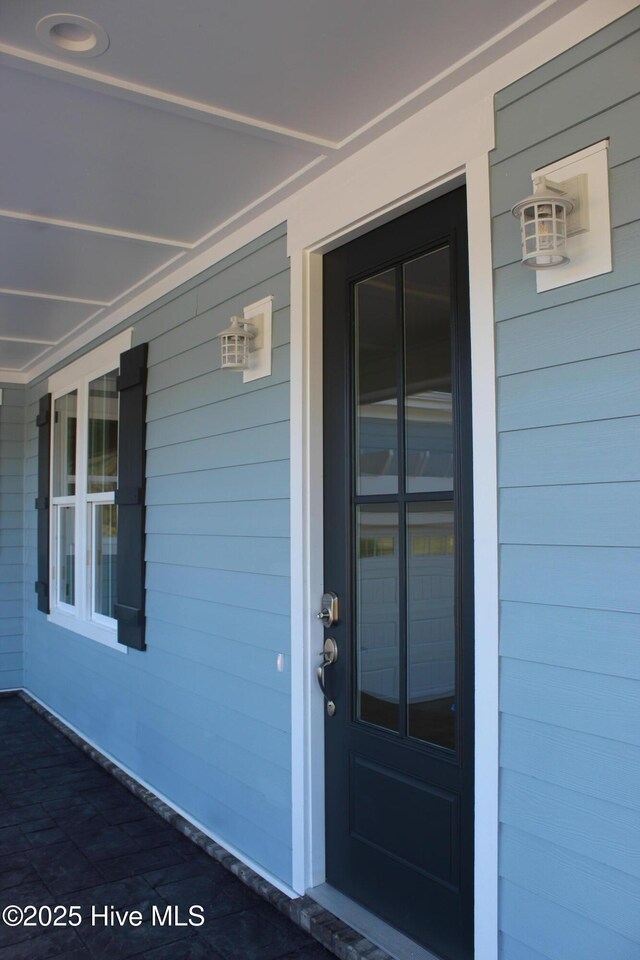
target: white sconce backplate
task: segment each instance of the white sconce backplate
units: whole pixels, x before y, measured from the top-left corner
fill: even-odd
[[[579,152],[533,172],[532,179],[543,176],[559,184],[577,200],[576,210],[569,216],[567,226],[568,230],[567,251],[570,262],[557,269],[536,272],[537,292],[543,292],[612,271],[610,212],[608,176],[608,140],[603,140]]]
[[[243,308],[243,319],[250,322],[256,327],[256,334],[249,357],[249,367],[243,371],[243,382],[246,383],[270,375],[272,367],[271,361],[272,355],[272,315],[273,297],[269,296]]]

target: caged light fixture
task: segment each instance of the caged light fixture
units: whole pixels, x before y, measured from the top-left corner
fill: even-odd
[[[261,300],[244,307],[243,316],[231,316],[230,326],[217,335],[221,344],[221,369],[236,371],[242,371],[245,383],[271,375],[272,365],[272,336],[273,296],[267,296]]]
[[[249,355],[252,349],[252,343],[255,339],[257,332],[255,326],[251,323],[238,316],[233,316],[229,327],[222,331],[218,336],[221,341],[221,368],[229,370],[246,370],[249,366]]]
[[[522,253],[522,264],[537,270],[544,270],[570,262],[566,250],[568,216],[574,209],[575,201],[557,184],[542,176],[534,177],[534,193],[513,206],[512,213],[520,222]]]

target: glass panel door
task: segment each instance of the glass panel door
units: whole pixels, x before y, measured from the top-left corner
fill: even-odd
[[[354,349],[354,432],[357,450],[353,480],[355,624],[356,719],[447,750],[456,750],[456,570],[455,479],[451,271],[449,246],[444,244],[353,285]]]

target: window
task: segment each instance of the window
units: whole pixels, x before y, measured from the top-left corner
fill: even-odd
[[[120,354],[130,346],[131,332],[127,331],[51,377],[48,385],[52,395],[50,533],[50,619],[70,629],[112,646],[117,647],[117,622],[115,618],[116,590],[118,509],[115,502],[118,473],[119,396],[117,383]]]

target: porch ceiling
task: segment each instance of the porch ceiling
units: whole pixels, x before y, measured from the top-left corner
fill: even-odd
[[[0,379],[28,380],[56,350],[171,270],[260,211],[277,202],[362,145],[575,8],[582,0],[399,0],[184,0],[77,0],[62,6],[52,0],[4,0],[0,12],[0,129],[2,133],[2,171],[0,177]],[[42,46],[34,29],[42,17],[63,12],[96,21],[109,35],[109,49],[95,58],[80,59]]]

